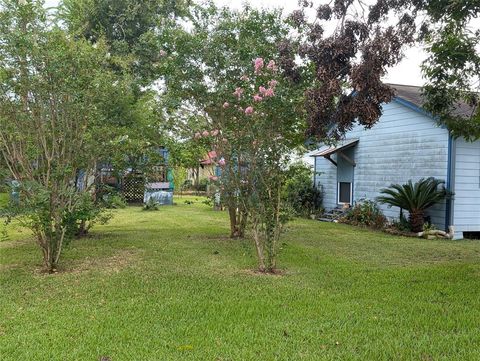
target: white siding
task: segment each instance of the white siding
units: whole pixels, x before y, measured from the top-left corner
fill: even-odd
[[[454,217],[454,223],[456,230],[456,237],[462,237],[462,232],[473,231],[480,232],[480,141],[472,142],[467,142],[463,139],[457,139],[455,142],[455,176],[454,191],[455,193],[453,205]]]
[[[443,128],[437,127],[431,118],[395,101],[384,106],[384,113],[377,124],[372,129],[366,130],[361,126],[356,126],[346,134],[346,138],[360,138],[359,142],[354,149],[354,156],[356,164],[354,172],[354,189],[353,193],[354,201],[364,198],[374,200],[379,194],[379,190],[389,186],[393,183],[404,183],[411,179],[415,182],[421,178],[434,177],[445,180],[447,176],[448,152],[448,131]],[[324,207],[330,209],[336,206],[336,167],[324,158],[317,158],[317,171],[324,173],[317,177],[317,182],[323,185],[325,196]],[[434,224],[442,230],[445,226],[445,204],[441,204],[432,208],[429,213]],[[399,210],[381,205],[385,215],[391,218],[398,218]]]

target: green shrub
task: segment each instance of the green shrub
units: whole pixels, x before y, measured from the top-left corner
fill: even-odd
[[[320,212],[322,208],[323,195],[321,191],[314,186],[313,181],[313,172],[311,168],[302,163],[296,163],[291,165],[287,172],[287,180],[284,186],[283,192],[283,196],[286,204],[296,216],[308,217],[312,214]]]
[[[160,208],[160,204],[152,197],[144,204],[143,209],[145,211],[158,211]]]
[[[445,188],[445,181],[431,177],[421,179],[414,184],[411,179],[405,184],[392,184],[389,188],[381,189],[381,196],[377,197],[377,201],[391,206],[395,206],[409,211],[409,220],[410,226],[413,232],[418,232],[422,231],[425,220],[425,213],[427,209],[442,201],[447,198],[450,198],[453,194]]]
[[[113,209],[122,209],[126,207],[127,203],[125,199],[122,195],[114,193],[110,193],[112,194],[107,194],[103,196],[103,201],[106,208]]]
[[[198,192],[206,192],[209,182],[210,181],[206,178],[202,178],[204,179],[200,179],[198,184],[195,186],[195,190]]]
[[[386,218],[378,206],[376,202],[369,200],[365,199],[357,202],[354,205],[346,214],[342,219],[342,222],[358,226],[363,226],[378,229],[382,229],[385,227],[387,220]]]
[[[64,215],[63,223],[66,227],[66,234],[68,239],[75,237],[81,237],[87,235],[89,231],[96,223],[105,224],[111,219],[112,214],[106,211],[106,208],[102,205],[94,202],[90,193],[83,193],[79,195],[74,207],[72,210]]]
[[[403,210],[401,210],[399,219],[392,222],[392,227],[401,232],[411,232],[411,226],[409,220],[405,216]]]

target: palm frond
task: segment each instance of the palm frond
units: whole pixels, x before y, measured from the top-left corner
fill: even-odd
[[[418,210],[425,210],[440,202],[450,195],[448,191],[445,188],[445,182],[441,180],[432,177],[430,178],[423,178],[414,184],[411,179],[405,184],[393,184],[388,188],[380,189],[381,196],[377,197],[377,201],[381,203],[386,204],[408,210],[410,212]]]

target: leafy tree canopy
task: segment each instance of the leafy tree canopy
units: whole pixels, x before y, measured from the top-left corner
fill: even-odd
[[[145,0],[140,2],[133,0],[64,0],[60,8],[60,15],[67,25],[70,31],[87,39],[93,43],[104,39],[109,47],[112,58],[112,67],[118,71],[128,71],[133,74],[139,86],[148,86],[161,75],[159,71],[159,64],[162,60],[164,52],[163,48],[166,44],[163,30],[176,21],[177,17],[188,16],[188,0]]]
[[[478,1],[432,0],[378,0],[369,4],[361,0],[337,0],[326,4],[310,1],[301,1],[302,9],[293,13],[290,18],[291,22],[298,30],[299,35],[284,43],[281,50],[285,54],[282,66],[292,79],[299,79],[299,69],[307,67],[311,70],[316,80],[307,91],[307,102],[309,134],[318,139],[339,138],[357,122],[368,128],[375,124],[381,114],[381,104],[392,99],[395,91],[380,81],[388,68],[397,64],[402,58],[404,49],[419,40],[428,46],[429,57],[422,66],[427,82],[424,91],[426,100],[425,108],[438,117],[440,122],[448,125],[454,135],[475,139],[480,137],[478,78],[480,66],[478,46],[480,31],[471,27],[471,21],[478,16],[480,5]],[[315,16],[313,20],[306,15],[315,9]],[[300,64],[294,58],[298,54],[304,59]],[[465,111],[464,103],[470,106],[470,111]]]

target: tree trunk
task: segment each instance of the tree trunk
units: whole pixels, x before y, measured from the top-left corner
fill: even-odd
[[[247,223],[248,216],[247,212],[236,204],[230,204],[236,202],[228,202],[231,203],[227,205],[229,213],[230,223],[230,238],[245,238],[245,231]]]
[[[412,210],[409,215],[409,221],[413,232],[420,232],[423,230],[424,220],[424,211],[422,210]]]
[[[228,207],[230,222],[230,237],[233,238],[237,238],[238,233],[237,220],[237,216],[235,207],[231,205],[228,206]]]
[[[258,269],[261,273],[266,271],[265,262],[265,257],[262,244],[260,237],[261,237],[260,233],[258,229],[258,223],[255,221],[252,222],[254,223],[253,230],[253,234],[258,261]]]
[[[245,236],[245,231],[247,223],[248,215],[246,211],[247,210],[241,210],[240,213],[240,221],[238,227],[238,237],[240,238],[244,238]]]
[[[87,223],[85,220],[81,220],[76,234],[77,237],[80,238],[87,236],[89,228],[87,225]]]

